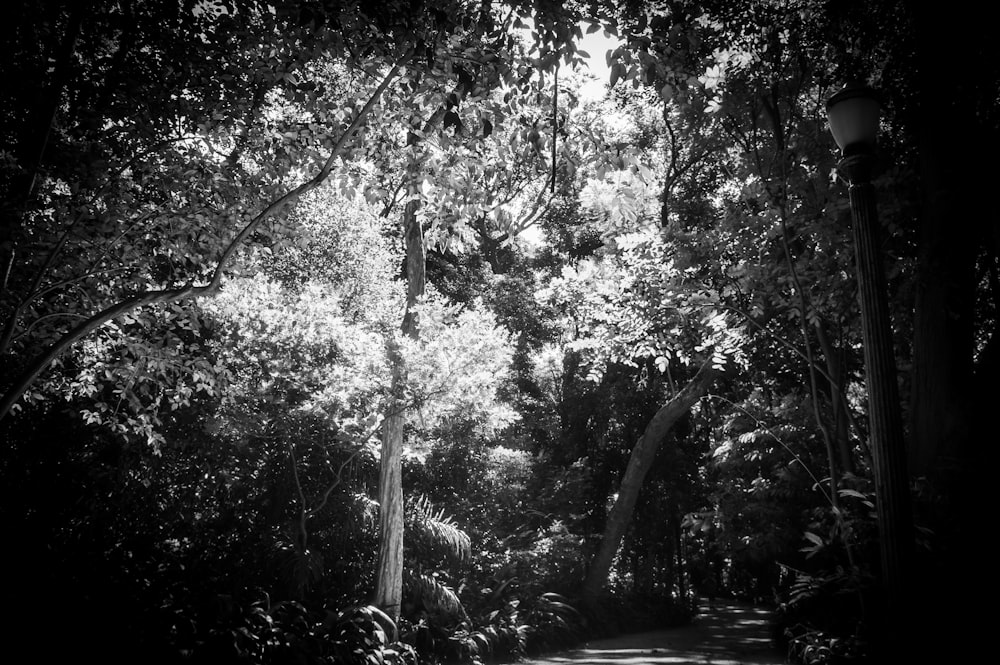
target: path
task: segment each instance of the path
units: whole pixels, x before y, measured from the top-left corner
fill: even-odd
[[[770,611],[741,603],[717,600],[710,604],[703,600],[698,614],[690,625],[644,633],[592,641],[573,651],[529,661],[526,665],[780,665],[785,663],[784,655],[771,646],[769,627]]]

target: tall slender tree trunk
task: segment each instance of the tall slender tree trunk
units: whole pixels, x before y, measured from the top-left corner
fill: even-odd
[[[974,332],[976,281],[975,264],[988,227],[996,224],[996,209],[989,191],[995,180],[996,166],[979,158],[997,148],[997,129],[990,126],[977,107],[982,96],[995,94],[995,79],[982,81],[974,70],[964,71],[969,63],[984,62],[995,70],[997,49],[988,37],[964,39],[949,50],[936,49],[933,40],[947,27],[973,28],[957,17],[945,16],[929,7],[914,5],[921,37],[917,63],[922,73],[919,112],[917,116],[921,182],[924,198],[919,225],[917,279],[914,311],[913,376],[911,412],[911,458],[915,475],[954,466],[965,453],[980,454],[970,445],[975,417],[973,385],[975,341]],[[943,96],[939,85],[958,71],[964,74],[952,83],[957,93]]]
[[[916,62],[921,93],[913,120],[918,131],[921,187],[924,194],[919,227],[913,330],[913,371],[909,414],[912,471],[915,476],[926,475],[934,479],[940,497],[934,507],[944,516],[935,526],[939,560],[920,569],[921,593],[915,594],[914,631],[923,662],[974,661],[976,646],[948,638],[957,634],[986,634],[992,628],[989,613],[955,613],[933,616],[940,607],[967,607],[997,591],[996,577],[990,574],[994,552],[980,542],[984,526],[991,523],[995,500],[993,460],[996,434],[993,412],[1000,397],[995,374],[988,386],[976,383],[976,263],[998,225],[993,190],[998,169],[995,160],[982,160],[1000,148],[1000,135],[996,123],[996,91],[1000,50],[989,26],[917,3],[912,5],[919,36]],[[936,42],[942,34],[962,34],[948,49],[941,49]],[[966,572],[971,578],[963,583],[955,582],[954,572]],[[925,643],[924,635],[941,635]]]
[[[383,427],[379,490],[380,512],[380,535],[375,594],[373,603],[398,623],[402,596],[403,558],[403,495],[401,477],[401,459],[406,406],[403,394],[406,382],[405,367],[398,348],[390,343],[389,356],[392,367],[392,385]],[[403,334],[415,340],[419,335],[417,316],[414,307],[425,292],[426,278],[426,250],[422,229],[417,215],[421,203],[416,197],[420,181],[418,174],[420,159],[415,152],[410,157],[407,167],[407,185],[408,199],[403,212],[402,227],[404,235],[407,288],[406,308],[401,326]],[[439,107],[423,125],[423,134],[429,133],[444,117],[445,108]],[[409,134],[408,143],[416,152],[422,139],[414,134]],[[455,94],[461,97],[465,94],[462,86],[457,86]]]
[[[670,578],[678,592],[678,596],[683,603],[687,602],[688,592],[684,572],[684,560],[683,531],[678,507],[675,503],[669,521],[670,534],[673,539],[673,551],[671,555],[670,569],[671,573]]]
[[[391,392],[383,425],[379,493],[379,549],[374,603],[395,621],[399,620],[402,592],[403,562],[403,495],[401,477],[401,460],[406,405],[402,394],[406,381],[405,370],[399,348],[390,341],[389,355],[392,368]],[[418,328],[414,306],[425,291],[425,250],[423,234],[417,215],[419,200],[411,199],[406,205],[402,216],[406,247],[407,305],[401,328],[404,334],[414,339],[418,338]],[[415,182],[411,180],[410,195],[415,194]]]
[[[973,395],[974,313],[976,285],[974,269],[979,248],[981,215],[990,213],[975,206],[975,178],[964,147],[973,136],[958,138],[937,130],[931,122],[940,122],[959,128],[968,121],[935,94],[924,100],[929,117],[920,124],[926,129],[921,139],[921,174],[924,185],[923,213],[920,220],[913,340],[914,366],[911,408],[911,458],[914,476],[945,468],[954,468],[971,433]]]
[[[403,502],[401,476],[401,455],[403,443],[404,406],[401,396],[404,380],[402,362],[395,344],[390,343],[390,355],[392,366],[392,377],[391,392],[388,403],[389,412],[383,422],[379,483],[379,547],[375,595],[373,603],[395,620],[399,618],[401,603],[403,559]]]
[[[708,361],[703,365],[694,378],[654,415],[634,447],[619,489],[617,498],[609,514],[599,550],[591,563],[583,588],[584,597],[591,600],[596,599],[606,584],[611,567],[631,519],[642,483],[652,465],[659,446],[671,429],[707,391],[720,372]]]
[[[847,404],[844,398],[843,387],[845,374],[839,350],[832,343],[823,324],[818,322],[815,326],[818,340],[825,360],[831,402],[832,435],[838,452],[841,469],[844,473],[854,473],[854,465],[849,435]]]

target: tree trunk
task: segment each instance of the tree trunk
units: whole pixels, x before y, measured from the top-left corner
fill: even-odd
[[[685,575],[685,558],[682,523],[679,513],[679,508],[675,506],[674,514],[671,518],[671,529],[674,540],[674,551],[673,579],[675,580],[679,597],[686,606],[689,598],[687,581]]]
[[[938,496],[933,509],[941,516],[933,526],[938,544],[934,566],[926,564],[919,570],[920,588],[915,600],[913,643],[919,643],[923,662],[974,660],[974,647],[946,637],[957,634],[986,634],[992,628],[988,615],[952,613],[942,617],[936,610],[942,607],[966,607],[997,590],[993,576],[975,573],[992,569],[993,550],[981,544],[984,525],[990,524],[995,500],[992,442],[997,440],[993,414],[998,396],[994,375],[992,391],[976,390],[976,261],[998,226],[994,194],[997,165],[982,156],[996,154],[1000,141],[995,119],[998,44],[988,25],[914,2],[913,8],[920,37],[916,62],[921,96],[915,106],[921,187],[924,197],[919,223],[917,276],[913,329],[913,370],[910,409],[912,474],[932,477]],[[944,34],[962,34],[949,48],[940,49],[935,42]],[[967,571],[972,577],[967,583],[955,583],[954,571]],[[952,93],[941,95],[944,80]],[[940,639],[923,640],[925,635],[940,635]]]
[[[403,502],[401,478],[401,455],[403,442],[404,408],[400,394],[405,380],[398,349],[394,348],[389,351],[392,359],[392,387],[388,406],[389,412],[383,422],[379,483],[379,547],[375,596],[373,602],[396,622],[399,618],[402,592],[403,550]]]
[[[719,373],[708,360],[701,368],[693,379],[665,405],[658,410],[633,448],[625,474],[620,484],[617,498],[609,514],[599,550],[591,564],[583,588],[583,597],[595,600],[606,584],[611,567],[632,516],[638,495],[645,477],[651,467],[660,444],[675,424],[707,391]]]
[[[831,432],[838,452],[842,471],[851,475],[854,471],[854,465],[850,442],[847,411],[849,407],[844,398],[843,388],[845,373],[839,352],[832,343],[823,324],[818,321],[815,325],[817,337],[823,353],[826,365],[830,395],[833,427]]]
[[[399,349],[391,343],[389,353],[392,366],[392,387],[383,426],[379,492],[380,518],[379,549],[374,603],[395,621],[399,620],[402,592],[403,560],[403,496],[401,480],[401,458],[405,417],[405,403],[402,393],[406,380],[405,369]],[[406,246],[407,306],[401,328],[404,334],[414,339],[419,336],[414,306],[425,291],[425,249],[421,226],[417,217],[419,201],[411,200],[405,205],[403,223]],[[415,185],[411,183],[411,195],[415,193]]]
[[[941,95],[939,85],[972,62],[982,62],[997,50],[971,37],[952,49],[935,48],[932,41],[943,32],[941,12],[915,5],[922,36],[918,65],[923,73],[918,121],[921,184],[924,195],[920,225],[914,322],[912,403],[910,410],[912,445],[910,454],[914,476],[954,466],[971,440],[975,395],[972,390],[974,366],[975,266],[988,220],[995,223],[995,206],[989,193],[995,168],[978,162],[996,146],[996,132],[978,118],[977,95],[992,94],[969,80],[978,73],[954,81],[956,95]],[[966,25],[955,17],[946,17],[945,25]]]
[[[961,184],[968,169],[963,165],[961,174],[950,172],[958,167],[959,157],[949,154],[951,148],[928,145],[924,152],[923,176],[926,180],[924,210],[920,225],[916,294],[914,313],[914,372],[910,414],[912,439],[911,455],[914,475],[922,475],[934,469],[954,467],[971,432],[973,393],[975,266],[978,244],[974,227],[977,214]],[[968,220],[973,227],[956,232],[956,225],[966,226]]]

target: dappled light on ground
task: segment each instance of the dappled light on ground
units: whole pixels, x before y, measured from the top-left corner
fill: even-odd
[[[777,665],[784,662],[784,658],[772,644],[769,631],[770,611],[731,601],[701,602],[698,615],[691,625],[651,632],[627,635],[588,643],[573,651],[531,661],[530,665],[552,665],[565,664],[588,665],[678,665],[695,664],[718,665]]]

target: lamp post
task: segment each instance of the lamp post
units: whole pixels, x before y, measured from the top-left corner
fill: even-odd
[[[883,586],[886,602],[888,635],[883,636],[891,642],[898,640],[908,606],[907,598],[913,554],[913,535],[905,444],[903,434],[887,296],[886,280],[879,249],[879,229],[872,177],[875,158],[874,152],[879,120],[879,104],[873,90],[860,84],[848,84],[828,100],[827,111],[831,131],[843,155],[837,169],[849,184],[856,257],[856,267],[861,303],[866,381],[868,393],[871,449],[873,458]]]

